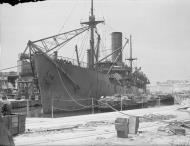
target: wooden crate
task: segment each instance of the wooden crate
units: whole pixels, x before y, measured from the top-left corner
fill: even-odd
[[[9,120],[9,116],[3,116],[3,118],[2,116],[3,122],[7,130],[11,129],[10,128]]]
[[[135,117],[131,116],[130,118],[129,116],[129,134],[137,134],[139,126],[139,117]]]
[[[121,138],[127,138],[129,133],[129,119],[127,118],[117,118],[115,121],[115,128],[117,132],[117,136]]]
[[[26,132],[25,131],[25,127],[26,115],[19,114],[18,117],[19,124],[18,127],[19,134]]]
[[[26,115],[18,114],[14,114],[10,115],[7,115],[3,117],[3,120],[6,127],[11,134],[14,135],[20,134],[25,132],[25,127]]]
[[[19,134],[18,127],[19,123],[18,122],[18,115],[11,115],[9,116],[10,120],[10,127],[11,125],[10,131],[12,135],[15,135]]]

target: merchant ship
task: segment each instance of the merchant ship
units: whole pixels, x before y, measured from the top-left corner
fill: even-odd
[[[43,111],[45,113],[51,113],[52,107],[65,111],[73,111],[79,109],[84,109],[91,106],[92,98],[95,102],[102,96],[111,96],[115,94],[126,94],[140,89],[144,91],[146,90],[146,86],[149,82],[149,81],[145,74],[138,69],[133,69],[132,61],[135,60],[132,56],[132,52],[131,35],[130,39],[126,39],[123,45],[122,32],[112,32],[111,35],[112,45],[112,52],[102,58],[99,58],[101,36],[98,33],[96,25],[105,22],[102,20],[96,20],[93,9],[93,0],[91,2],[91,11],[88,22],[81,22],[83,27],[77,29],[62,33],[35,41],[28,41],[27,46],[23,53],[20,56],[19,63],[21,74],[24,66],[25,68],[30,61],[30,66],[28,69],[32,71],[32,73],[37,80],[40,92]],[[90,32],[89,48],[87,51],[87,63],[80,62],[77,45],[75,47],[77,59],[69,59],[64,57],[60,57],[57,50],[64,46],[74,38],[86,31]],[[125,64],[123,61],[122,54],[123,50],[127,44],[130,44],[130,57],[128,58],[130,65]],[[110,61],[106,60],[109,56],[113,59]]]

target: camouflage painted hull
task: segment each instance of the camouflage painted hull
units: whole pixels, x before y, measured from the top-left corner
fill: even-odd
[[[56,61],[58,65],[62,68],[63,72],[55,66],[51,59],[47,58],[44,54],[35,54],[33,58],[34,60],[35,68],[38,78],[38,82],[40,90],[42,106],[44,113],[50,113],[53,105],[54,109],[59,109],[65,111],[73,111],[78,109],[89,108],[92,104],[92,97],[94,100],[94,102],[102,96],[110,96],[117,93],[121,93],[122,94],[127,92],[127,88],[124,86],[116,85],[110,81],[108,75],[102,73],[94,70],[90,70],[89,68],[84,68],[67,63],[59,62]],[[79,88],[75,88],[72,83],[64,72],[66,72],[77,85]]]

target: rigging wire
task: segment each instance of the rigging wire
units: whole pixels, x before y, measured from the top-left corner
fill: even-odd
[[[83,48],[86,48],[88,42],[87,39],[85,39],[86,41],[85,40]],[[84,51],[87,49],[84,49],[82,58],[81,60],[84,62],[85,61],[83,61],[85,56],[85,52]],[[85,36],[88,37],[88,36],[89,35]]]
[[[79,40],[80,37],[78,36],[79,37],[75,37],[77,38],[76,42],[76,46],[78,44]],[[72,55],[72,58],[74,58],[75,50],[74,48]],[[81,35],[83,35],[82,33]]]
[[[83,37],[83,39],[80,46],[81,49],[79,55],[80,58],[83,53],[84,47],[84,45],[88,34],[87,31]]]
[[[82,42],[83,44],[84,35],[87,33],[83,34],[82,35],[79,39],[78,37],[78,41],[76,45],[77,45],[78,51],[79,59],[80,61],[80,56],[81,48],[80,50],[81,46]],[[80,38],[80,46],[79,48],[78,44]]]
[[[72,8],[70,12],[67,16],[62,26],[58,32],[58,34],[62,31],[64,27],[69,20],[70,17],[71,19],[71,16],[76,8],[77,4],[78,4],[78,0],[76,0],[76,1]]]
[[[0,73],[2,71],[11,69],[16,68],[22,66],[24,66],[24,64],[22,65],[18,65],[6,68],[0,69]]]
[[[102,40],[100,44],[102,49],[101,51],[102,54],[104,56],[108,55],[106,54],[108,53],[104,51],[103,53],[102,51],[107,48],[106,44],[107,38],[107,30],[105,26],[104,24],[104,27],[101,27],[105,29],[101,30],[101,33],[106,35],[103,35],[104,38],[102,38],[103,42]],[[104,17],[105,15],[101,7],[99,7],[100,12],[99,10],[100,14],[100,15]],[[104,23],[105,25],[105,20]],[[105,45],[104,42],[104,41],[105,41]],[[104,19],[104,18],[103,17],[103,19]],[[104,31],[104,32],[103,33],[103,31]]]

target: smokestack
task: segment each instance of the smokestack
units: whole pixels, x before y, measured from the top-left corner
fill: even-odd
[[[122,32],[112,32],[111,36],[112,42],[112,52],[113,52],[119,48],[122,49]],[[112,55],[112,62],[114,62],[115,61],[117,57],[120,52],[121,51],[118,51]],[[118,64],[121,64],[122,62],[122,52],[119,56],[118,60]]]

